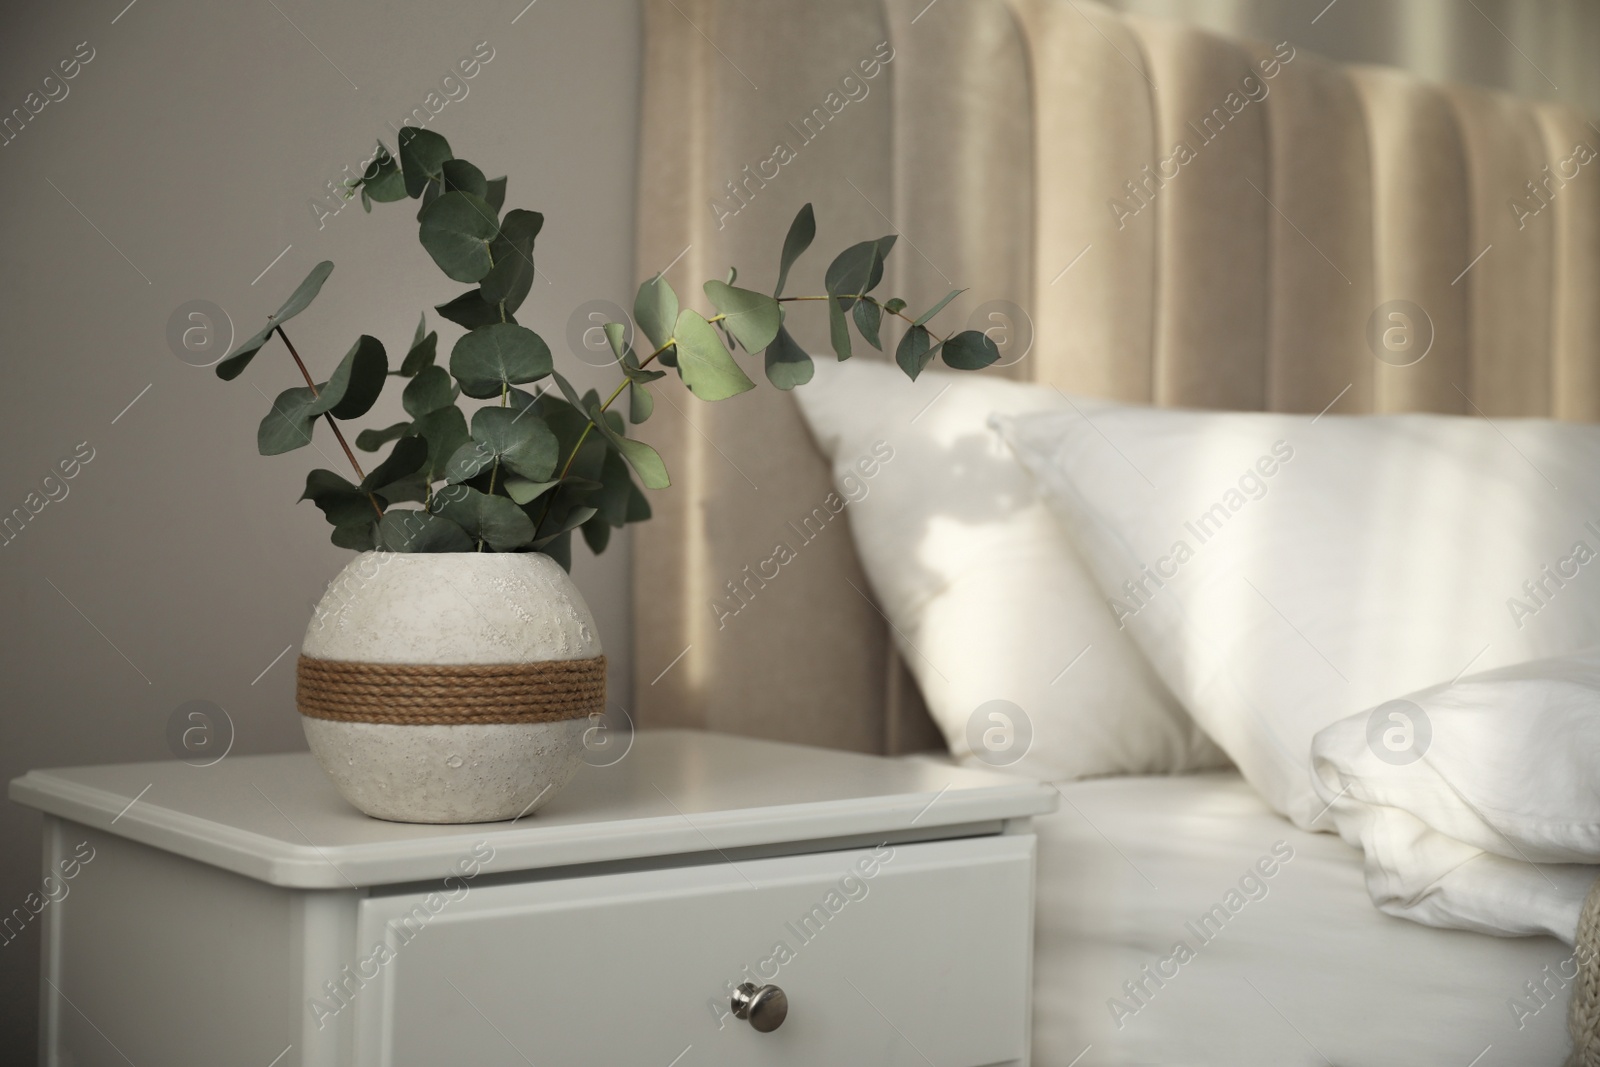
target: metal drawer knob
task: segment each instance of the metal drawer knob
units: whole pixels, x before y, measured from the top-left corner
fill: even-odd
[[[763,1033],[774,1031],[785,1021],[788,1008],[787,995],[779,986],[769,984],[759,987],[747,982],[738,986],[731,998],[731,1008],[736,1018],[748,1020],[754,1029]]]

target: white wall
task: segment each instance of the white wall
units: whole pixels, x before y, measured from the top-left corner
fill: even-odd
[[[513,23],[525,0],[206,3],[192,0],[93,0],[89,3],[10,5],[0,29],[0,114],[18,106],[83,41],[94,57],[0,154],[0,514],[22,504],[54,464],[87,440],[95,456],[0,554],[1,778],[36,766],[165,759],[168,715],[185,700],[220,703],[237,725],[236,755],[304,747],[293,699],[293,650],[260,676],[284,647],[298,644],[315,599],[348,554],[331,546],[319,512],[295,501],[310,466],[340,466],[338,449],[318,430],[328,462],[309,449],[266,460],[255,453],[254,428],[277,391],[299,382],[276,341],[238,382],[226,383],[177,359],[165,340],[169,313],[191,298],[215,301],[246,336],[319,259],[338,264],[320,300],[290,331],[303,355],[324,373],[362,331],[403,353],[419,312],[461,290],[441,276],[415,240],[414,203],[348,207],[320,228],[307,202],[408,112],[483,41],[494,56],[433,122],[461,154],[511,179],[508,203],[547,214],[536,258],[541,276],[522,315],[584,383],[605,377],[567,352],[567,318],[580,303],[597,296],[631,307],[639,20],[634,0],[537,0]],[[0,1062],[25,1063],[35,1040],[38,923],[0,949]],[[575,568],[614,665],[629,663],[628,546],[616,540],[602,560],[582,559]],[[23,808],[0,802],[0,917],[38,890],[39,817]],[[612,676],[613,697],[630,704],[626,669]],[[398,421],[398,389],[395,393],[371,424]],[[255,285],[251,283],[286,246],[293,246]]]

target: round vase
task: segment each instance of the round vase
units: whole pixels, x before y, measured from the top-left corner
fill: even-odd
[[[369,816],[392,821],[441,824],[500,821],[532,814],[565,786],[581,764],[590,715],[604,712],[604,660],[592,615],[566,572],[551,557],[536,553],[365,553],[349,563],[329,585],[308,627],[300,656],[297,699],[310,750],[346,800]]]

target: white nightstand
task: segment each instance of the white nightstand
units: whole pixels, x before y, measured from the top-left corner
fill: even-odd
[[[228,758],[208,769],[173,762],[37,771],[11,782],[10,797],[45,812],[46,904],[33,921],[43,923],[42,1063],[56,1067],[110,1064],[276,1067],[506,1065],[636,1067],[979,1067],[1028,1064],[1035,843],[1029,817],[1055,809],[1056,793],[1022,778],[695,732],[644,732],[614,767],[589,768],[537,815],[507,824],[424,826],[373,821],[346,805],[307,754]],[[749,1019],[733,1014],[729,998],[745,982],[760,992]]]

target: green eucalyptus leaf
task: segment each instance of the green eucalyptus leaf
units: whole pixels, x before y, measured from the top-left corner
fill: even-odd
[[[600,513],[597,517],[613,527],[625,525],[630,491],[633,485],[629,464],[618,451],[608,451],[602,464],[601,477],[602,488],[595,503]]]
[[[369,518],[367,521],[343,526],[335,526],[330,535],[330,540],[335,546],[359,552],[370,551],[376,548],[376,532],[378,523],[375,518]]]
[[[634,424],[640,424],[648,420],[653,413],[654,407],[653,395],[645,384],[637,381],[630,381],[629,388],[629,420]]]
[[[845,312],[846,304],[842,298],[830,298],[827,302],[829,313],[830,341],[839,361],[849,360],[852,354],[852,347],[847,317]]]
[[[425,502],[429,496],[430,486],[426,471],[420,470],[412,474],[402,477],[383,486],[378,494],[385,505],[411,501],[418,502]]]
[[[509,498],[488,494],[464,485],[453,485],[445,488],[435,495],[432,507],[433,512],[459,525],[473,540],[482,542],[497,551],[507,551],[522,547],[532,540],[535,532],[533,522],[523,510]]]
[[[790,269],[797,260],[809,247],[815,236],[815,219],[812,204],[808,202],[802,207],[793,220],[785,239],[781,254],[779,275],[773,296],[780,296],[785,285]]]
[[[532,393],[516,387],[509,387],[506,391],[506,398],[510,406],[520,410],[532,408],[537,412],[540,399],[544,394],[544,388],[540,387],[537,391]]]
[[[382,346],[375,338],[363,334],[341,362],[329,380],[316,388],[296,387],[281,392],[258,428],[258,449],[262,455],[282,454],[311,443],[314,420],[325,412],[342,419],[358,417],[371,409],[387,378],[387,363]]]
[[[344,420],[359,418],[370,410],[384,388],[388,374],[388,363],[383,345],[376,338],[362,334],[335,370],[327,383],[318,388],[327,404],[326,409],[337,419]]]
[[[471,426],[473,440],[482,446],[514,473],[535,482],[548,480],[554,472],[558,461],[559,446],[555,434],[538,415],[526,410],[514,411],[510,408],[483,407],[474,414]]]
[[[895,235],[887,235],[876,240],[858,243],[841,252],[830,265],[825,276],[825,288],[828,293],[839,298],[847,311],[857,296],[868,293],[882,280],[884,260],[896,239]]]
[[[542,543],[554,538],[570,528],[565,521],[574,507],[590,507],[591,490],[573,491],[572,478],[567,478],[546,497],[523,508],[536,522],[536,531],[533,548],[541,548]],[[607,446],[602,439],[596,438],[595,442],[603,453]],[[593,489],[599,489],[598,482]]]
[[[679,318],[679,301],[675,292],[661,275],[641,283],[634,306],[634,320],[638,328],[652,343],[655,348],[661,348],[672,337],[675,325]]]
[[[882,347],[879,335],[881,326],[882,312],[880,306],[870,300],[857,300],[852,307],[852,313],[857,327],[864,339],[875,348],[881,351]]]
[[[896,362],[911,379],[915,380],[922,371],[933,358],[939,347],[928,330],[922,326],[912,326],[901,339],[896,351]]]
[[[364,492],[373,492],[390,499],[383,491],[389,486],[415,474],[425,466],[428,454],[427,442],[421,436],[409,435],[401,438],[395,445],[389,456],[366,476],[359,488]]]
[[[215,372],[222,380],[232,380],[242,372],[278,327],[304,310],[315,298],[335,265],[330,261],[322,261],[316,265],[285,302],[269,319],[269,323],[257,333],[236,347],[234,351],[216,365]]]
[[[968,330],[957,334],[945,341],[941,349],[941,355],[945,363],[954,369],[965,370],[978,370],[996,363],[1000,357],[998,347],[984,331]]]
[[[395,509],[386,512],[378,524],[377,543],[387,550],[397,552],[466,552],[473,548],[473,540],[461,526],[447,518],[423,510]]]
[[[424,368],[405,388],[402,395],[403,408],[414,418],[419,418],[431,412],[455,403],[456,393],[450,375],[441,367],[435,365]]]
[[[244,341],[216,366],[216,376],[227,382],[233,381],[241,374],[245,373],[245,369],[272,337],[272,331],[277,330],[278,324],[270,321]]]
[[[443,470],[444,480],[453,485],[469,481],[494,466],[495,454],[476,441],[469,440],[460,446],[450,457]]]
[[[410,430],[412,422],[399,422],[382,429],[369,429],[361,431],[356,437],[356,447],[364,451],[375,452],[389,442],[406,435]]]
[[[438,336],[436,332],[430,332],[422,340],[408,349],[398,373],[406,377],[414,377],[423,371],[432,367],[436,359]]]
[[[535,275],[533,252],[535,240],[545,221],[541,213],[519,209],[514,209],[507,213],[491,245],[494,266],[482,280],[480,289],[483,300],[490,305],[502,305],[508,314],[515,311],[527,296]]]
[[[652,447],[639,440],[626,437],[614,430],[596,405],[589,408],[590,417],[606,438],[622,455],[639,476],[646,488],[661,489],[670,486],[670,478],[661,457]]]
[[[754,388],[754,384],[734,360],[715,331],[701,315],[691,309],[684,309],[680,313],[673,331],[676,342],[679,371],[688,388],[700,399],[710,401],[721,400]]]
[[[589,439],[585,433],[590,421],[581,408],[547,392],[536,401],[534,408],[555,434],[559,443],[559,450],[562,455],[571,455],[580,438]]]
[[[776,337],[765,353],[765,370],[769,381],[779,389],[788,390],[811,381],[814,374],[814,365],[810,356],[793,338],[785,328],[780,328]],[[857,308],[864,305],[858,302]]]
[[[454,191],[444,193],[423,209],[419,216],[419,240],[446,276],[458,282],[478,282],[488,274],[494,262],[491,253],[491,243],[499,231],[499,225],[494,212],[482,198],[466,192]]]
[[[483,195],[486,202],[497,214],[503,208],[506,192],[508,179],[504,177],[488,180],[486,184],[486,191]]]
[[[446,161],[440,166],[446,188],[450,190],[466,192],[483,199],[487,197],[487,182],[481,170],[466,160],[457,158]]]
[[[429,181],[424,185],[417,217],[420,223],[422,213],[444,192],[442,180],[436,181]]]
[[[587,406],[568,379],[559,372],[553,370],[551,377],[567,402],[581,413],[587,412]],[[584,418],[589,417],[584,413]]]
[[[585,541],[593,554],[597,555],[602,554],[609,542],[611,528],[601,516],[596,514],[581,524],[581,530]]]
[[[442,479],[446,465],[459,448],[471,439],[464,415],[458,407],[451,405],[436,410],[418,418],[408,427],[408,432],[422,436],[428,442],[429,450],[426,471],[430,481]]]
[[[631,364],[634,368],[638,366],[637,357],[633,355],[631,347],[627,343],[626,338],[627,328],[625,323],[609,322],[602,326],[603,333],[617,361],[626,369]]]
[[[533,331],[516,324],[498,323],[474,329],[459,339],[452,350],[450,370],[467,396],[482,399],[500,396],[505,386],[522,384],[538,380],[550,374],[553,368],[552,355],[546,343]]]
[[[499,308],[485,299],[481,289],[475,288],[444,304],[436,306],[435,310],[443,317],[470,330],[504,321],[516,322],[508,312],[503,318]]]
[[[758,352],[770,345],[782,324],[782,311],[777,299],[763,294],[713,280],[705,283],[704,290],[715,308],[725,316],[723,321],[729,331],[748,352]]]
[[[890,314],[898,314],[906,308],[907,304],[903,299],[897,298],[892,298],[884,303],[884,310]]]
[[[311,500],[323,513],[329,523],[337,527],[376,522],[376,513],[373,502],[366,492],[334,472],[319,468],[309,471],[300,501]]]
[[[952,300],[966,290],[961,288],[950,292],[934,306],[916,319],[913,325],[922,325],[928,322]]]
[[[555,532],[542,534],[537,540],[533,541],[533,547],[542,549],[566,535],[586,522],[595,515],[597,509],[587,506],[575,506],[568,511]]]
[[[454,157],[447,140],[435,132],[407,126],[399,131],[398,142],[400,161],[404,176],[404,184],[407,195],[412,198],[418,198],[430,183],[437,186],[443,183],[443,163]]]
[[[505,477],[503,487],[510,498],[519,505],[526,505],[562,483],[558,480],[537,482],[512,474]]]
[[[281,307],[271,317],[276,325],[280,325],[304,311],[314,300],[335,266],[331,261],[321,261],[311,270]]]
[[[406,377],[414,377],[425,368],[433,365],[436,357],[438,337],[436,332],[425,332],[425,314],[420,317],[414,337],[397,373]]]
[[[257,436],[259,453],[264,456],[279,455],[303,447],[311,442],[314,423],[323,410],[320,399],[311,388],[301,386],[283,390],[274,401],[272,408],[260,423]]]
[[[381,140],[377,144],[378,150],[364,172],[358,184],[364,196],[378,202],[393,202],[407,197],[404,180],[398,162]],[[364,206],[370,213],[370,204],[364,199]]]
[[[622,339],[625,328],[621,323],[609,323],[605,325],[606,334],[625,376],[630,382],[641,385],[666,377],[666,372],[646,369],[641,366],[638,356],[630,347],[625,346]]]

